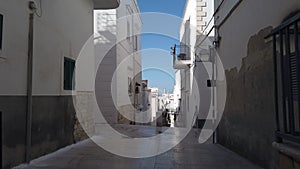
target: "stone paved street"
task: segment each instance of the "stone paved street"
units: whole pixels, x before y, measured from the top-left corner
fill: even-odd
[[[22,165],[15,168],[17,169],[178,169],[253,169],[261,169],[234,153],[217,144],[212,144],[210,140],[201,145],[197,142],[199,132],[196,130],[192,130],[189,134],[179,145],[167,152],[158,156],[149,158],[135,159],[126,158],[114,155],[97,146],[93,141],[87,140],[60,150],[48,155],[32,161],[29,165]],[[131,127],[125,131],[143,134],[142,131],[149,134],[155,130],[155,128],[147,127]],[[122,126],[123,129],[127,127]]]

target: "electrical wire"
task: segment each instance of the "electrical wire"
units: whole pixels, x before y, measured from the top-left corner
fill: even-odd
[[[204,33],[206,30],[209,26],[215,16],[224,2],[226,0],[222,0],[221,2],[213,14],[211,18],[206,26],[203,31]]]
[[[216,28],[216,27],[218,28],[226,22],[226,21],[231,15],[235,10],[241,3],[244,0],[239,0],[231,9],[229,12],[221,22],[218,26],[214,25],[208,33],[207,33],[202,41],[196,46],[199,46],[207,39],[209,35],[212,31],[212,30]],[[224,1],[225,0],[223,0],[218,7],[214,13],[212,18],[215,17],[216,14],[219,10]],[[196,56],[199,60],[199,56],[196,55]],[[207,26],[208,28],[208,25]]]
[[[202,32],[205,32],[207,28],[208,28],[210,24],[213,20],[223,4],[225,0],[222,0],[220,4],[219,4],[217,8],[210,19],[208,23]],[[206,39],[216,26],[214,25],[204,37],[204,39],[196,46],[200,46]],[[199,37],[199,38],[195,40],[197,41],[201,38]]]

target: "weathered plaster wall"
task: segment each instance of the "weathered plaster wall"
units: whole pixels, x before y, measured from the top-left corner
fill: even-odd
[[[76,108],[76,114],[74,128],[74,139],[76,142],[81,141],[88,138],[89,136],[92,137],[95,133],[95,124],[97,115],[96,110],[96,101],[94,100],[95,96],[93,92],[86,92],[88,91],[82,92],[77,92],[76,98],[77,99],[73,100],[74,105]]]
[[[218,48],[218,52],[221,56],[222,62],[225,69],[231,69],[237,67],[238,71],[242,65],[242,58],[247,55],[247,45],[249,38],[260,30],[268,26],[277,27],[282,21],[282,20],[292,12],[300,9],[300,5],[299,0],[250,0],[243,0],[240,4],[221,27],[219,28],[218,33],[221,38],[220,45]],[[239,0],[231,0],[229,1],[225,1],[217,13],[215,21],[215,25],[219,25],[232,8]],[[221,0],[216,0],[216,2],[218,5]]]
[[[227,90],[227,100],[223,116],[218,129],[218,139],[219,143],[231,149],[265,168],[276,168],[277,164],[277,156],[276,152],[272,147],[272,143],[274,140],[275,122],[274,107],[274,93],[272,42],[266,42],[264,38],[268,35],[273,28],[269,27],[264,29],[263,29],[249,39],[247,56],[243,58],[240,70],[236,68],[226,70]]]
[[[73,106],[73,101],[71,96],[67,96],[63,97],[59,96],[39,96],[33,97],[32,131],[32,142],[31,157],[36,158],[40,156],[54,151],[67,145],[74,143],[74,138],[73,134],[74,132],[75,112]],[[27,97],[18,96],[0,96],[0,106],[3,113],[3,129],[4,135],[3,148],[4,168],[10,168],[19,164],[25,162],[26,128],[26,115]]]
[[[31,153],[33,159],[48,153],[56,150],[60,148],[74,143],[74,139],[73,135],[74,131],[75,113],[72,97],[70,96],[56,96],[52,97],[44,96],[34,97],[33,100],[32,128],[32,148]]]
[[[25,158],[25,148],[26,142],[25,144],[26,136],[26,97],[0,97],[0,105],[2,113],[3,126],[2,130],[3,134],[3,143],[2,147],[3,159],[3,168],[10,168],[15,165],[24,162]]]
[[[266,43],[264,38],[271,29],[266,27],[270,26],[275,27],[279,26],[283,19],[291,13],[300,9],[300,5],[299,0],[291,0],[287,1],[281,0],[246,1],[244,0],[235,9],[221,27],[220,25],[216,32],[220,39],[217,50],[226,73],[227,87],[227,95],[226,104],[223,117],[218,130],[219,142],[223,145],[231,149],[267,169],[274,169],[278,168],[278,155],[276,151],[272,146],[272,142],[274,141],[275,123],[273,80],[273,75],[272,46],[271,42]],[[223,19],[229,14],[234,5],[240,1],[233,0],[231,1],[225,1],[216,15],[215,24],[218,25],[224,21]],[[215,0],[215,4],[219,4],[222,0]]]

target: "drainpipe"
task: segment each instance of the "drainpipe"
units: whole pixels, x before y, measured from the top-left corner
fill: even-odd
[[[34,19],[34,15],[33,11],[36,9],[35,6],[34,2],[30,1],[32,2],[29,2],[29,8],[31,11],[31,13],[29,15],[29,23],[28,42],[28,51],[27,78],[27,105],[26,124],[26,150],[25,159],[27,163],[29,163],[31,159],[31,154],[30,156],[31,150],[31,139],[32,135],[31,131],[32,127],[32,95],[33,71],[33,31]]]
[[[134,94],[134,106],[135,104],[134,113],[134,125],[136,125],[136,114],[138,111],[139,107],[138,103],[139,95],[141,93],[135,93],[136,91],[136,86],[137,88],[136,82],[138,81],[136,81],[138,77],[136,77],[136,73],[135,60],[135,54],[134,56],[135,49],[134,44],[135,46],[135,42],[134,25],[133,11],[130,12],[132,12],[130,16],[131,17],[132,25],[131,29],[132,33],[130,38],[132,38],[132,48],[133,54],[132,52],[133,60],[133,76],[134,74],[133,78],[135,83]]]
[[[216,114],[217,108],[216,100],[215,96],[216,92],[216,78],[215,74],[216,68],[215,70],[216,66],[215,55],[214,49],[215,51],[214,47],[210,46],[209,47],[210,52],[210,56],[212,63],[212,85],[213,83],[212,90],[212,98],[213,114],[213,125],[218,125],[216,124],[218,120],[218,115]],[[217,127],[214,131],[213,136],[213,143],[216,144],[217,142]]]
[[[0,110],[0,145],[2,149],[3,143],[3,125],[4,127],[2,117],[2,113]],[[1,151],[0,154],[0,168],[3,168],[3,151]]]

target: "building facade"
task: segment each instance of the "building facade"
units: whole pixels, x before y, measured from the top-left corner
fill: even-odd
[[[2,147],[3,157],[3,168],[10,168],[14,166],[53,151],[70,144],[76,142],[76,116],[73,104],[72,93],[74,90],[74,84],[73,77],[76,60],[84,44],[93,34],[93,9],[100,9],[105,3],[105,8],[114,8],[118,6],[119,1],[104,2],[100,0],[91,0],[83,1],[79,0],[29,1],[21,1],[9,0],[11,1],[0,1],[0,25],[1,29],[0,44],[0,75],[1,79],[0,90],[0,109],[3,122],[3,143]]]
[[[141,112],[137,114],[137,120],[141,122],[140,124],[143,125],[150,125],[152,120],[152,108],[151,104],[152,96],[151,89],[148,88],[148,80],[142,80],[141,97]]]
[[[218,142],[223,145],[267,169],[286,169],[299,168],[299,149],[299,136],[295,133],[299,133],[299,109],[296,105],[300,103],[295,92],[299,90],[298,72],[299,62],[294,62],[299,55],[299,16],[300,4],[298,0],[285,1],[281,0],[249,1],[238,0],[230,1],[215,0],[215,20],[216,36],[215,41],[217,52],[220,56],[225,70],[227,85],[227,98],[224,113],[218,129]],[[216,83],[219,84],[225,82],[220,80]]]
[[[210,32],[213,27],[213,20],[211,20],[210,15],[214,8],[214,3],[210,1],[200,0],[195,1],[187,1],[186,4],[182,20],[180,31],[180,39],[181,41],[179,45],[174,46],[174,68],[178,70],[176,71],[175,100],[176,104],[179,104],[178,118],[177,125],[182,126],[186,126],[188,112],[193,118],[193,125],[197,127],[198,126],[205,123],[208,119],[212,121],[213,117],[212,115],[215,108],[213,105],[213,90],[215,90],[214,86],[208,86],[208,81],[211,82],[213,77],[213,72],[214,66],[211,60],[211,55],[210,48],[212,47],[212,43],[208,40],[203,43],[205,33]],[[180,89],[180,95],[178,92]]]
[[[95,12],[95,28],[96,32],[95,43],[96,68],[97,70],[95,88],[97,101],[103,115],[108,123],[113,124],[121,123],[124,124],[133,124],[137,115],[140,111],[141,104],[141,89],[142,85],[141,66],[141,53],[139,52],[141,48],[141,41],[140,36],[142,23],[140,18],[139,9],[136,0],[126,0],[121,2],[119,8],[110,10],[99,10]]]
[[[280,0],[274,1],[264,1],[260,3],[240,0],[231,1],[215,0],[213,5],[214,11],[208,16],[200,12],[210,4],[199,1],[187,1],[186,7],[181,28],[181,38],[180,51],[175,53],[174,68],[180,70],[181,92],[180,115],[199,104],[191,103],[190,93],[195,89],[192,84],[196,80],[200,98],[200,106],[195,115],[198,128],[203,126],[201,119],[212,119],[212,124],[219,121],[217,115],[223,115],[215,136],[217,142],[265,168],[272,169],[290,169],[299,168],[299,106],[298,94],[299,84],[298,61],[300,47],[299,42],[299,1],[284,2]],[[211,18],[205,23],[201,22],[207,18]],[[203,98],[209,101],[203,103]],[[194,29],[192,25],[198,25]],[[217,62],[218,57],[221,62]],[[179,84],[178,79],[175,84]]]
[[[151,124],[152,126],[156,126],[156,121],[157,115],[156,117],[158,110],[158,103],[159,89],[154,87],[148,89],[152,90],[151,91],[151,117],[152,115]]]
[[[180,78],[181,78],[180,74],[180,70],[176,70],[175,73],[175,83],[173,92],[174,96],[174,107],[177,113],[178,111],[179,113],[180,108],[181,96],[181,82]]]

